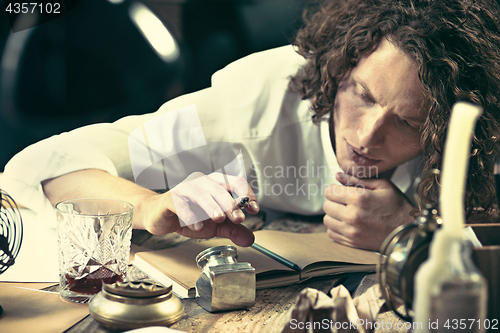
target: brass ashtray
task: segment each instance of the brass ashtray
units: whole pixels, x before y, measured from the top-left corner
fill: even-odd
[[[90,315],[105,327],[111,330],[117,331],[126,330],[150,326],[165,326],[170,325],[179,320],[184,314],[184,307],[181,301],[172,291],[172,286],[165,287],[145,282],[118,282],[111,284],[104,284],[102,291],[97,294],[92,300],[89,305]]]

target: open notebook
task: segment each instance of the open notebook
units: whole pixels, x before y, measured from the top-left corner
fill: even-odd
[[[344,246],[334,242],[324,233],[303,234],[269,230],[255,231],[256,243],[298,265],[302,271],[294,270],[252,248],[237,247],[238,255],[238,262],[249,262],[255,268],[257,289],[284,286],[300,282],[310,278],[352,272],[374,272],[379,258],[379,253]],[[142,252],[137,253],[133,265],[160,283],[166,285],[172,284],[174,293],[183,298],[190,298],[195,297],[195,284],[202,271],[197,267],[195,259],[197,254],[212,246],[233,245],[231,241],[227,239],[216,238],[197,243],[183,244],[173,248],[163,250]]]

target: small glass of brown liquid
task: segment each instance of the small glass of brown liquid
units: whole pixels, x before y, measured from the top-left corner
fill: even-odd
[[[92,198],[74,199],[61,202],[56,205],[58,242],[59,246],[59,265],[60,295],[65,300],[80,303],[88,303],[102,288],[103,283],[108,284],[125,280],[129,260],[133,206],[129,203],[117,200]]]

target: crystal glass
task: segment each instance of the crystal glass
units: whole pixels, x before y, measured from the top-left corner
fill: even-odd
[[[132,232],[131,228],[133,213],[133,206],[129,203],[117,200],[93,198],[67,200],[56,204],[58,241],[59,247],[59,265],[60,295],[65,300],[80,303],[88,303],[102,288],[103,283],[112,283],[125,280],[129,259],[131,236]]]

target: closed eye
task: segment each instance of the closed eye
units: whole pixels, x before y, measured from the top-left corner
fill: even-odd
[[[355,95],[365,103],[368,104],[377,104],[376,100],[371,92],[368,88],[363,82],[357,81],[354,79],[353,91],[354,95]]]
[[[410,122],[401,117],[397,117],[399,123],[405,127],[413,131],[420,131],[420,130],[422,126],[413,122]]]
[[[361,93],[360,95],[362,100],[369,103],[374,103],[374,101],[372,97],[365,93]]]
[[[355,93],[363,102],[368,104],[372,104],[376,103],[375,100],[370,93],[365,90],[366,89],[360,88],[362,89],[357,89]]]

